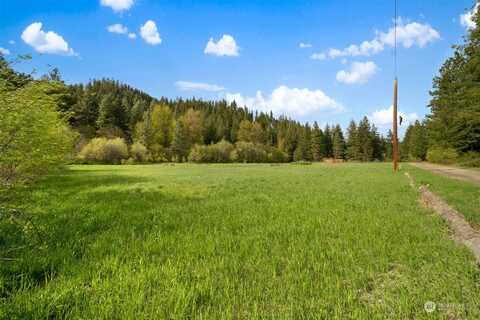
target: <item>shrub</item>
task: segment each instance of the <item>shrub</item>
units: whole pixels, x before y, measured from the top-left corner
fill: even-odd
[[[471,167],[480,167],[480,152],[474,152],[470,151],[459,156],[458,160],[458,164],[462,166]]]
[[[138,142],[136,142],[131,146],[130,151],[130,155],[133,160],[140,163],[148,161],[149,159],[148,151],[146,147],[142,144]]]
[[[121,162],[121,160],[128,158],[128,148],[124,140],[121,138],[108,139],[104,138],[93,138],[80,152],[78,157],[82,162],[87,163],[102,163],[117,164]]]
[[[83,146],[83,147],[77,156],[77,157],[81,162],[86,163],[92,163],[98,161],[98,159],[102,158],[101,151],[106,143],[107,138],[95,138],[89,141],[86,145]]]
[[[125,161],[125,159],[121,161],[121,164],[124,165],[134,165],[138,163],[134,158],[129,158],[127,159]]]
[[[429,162],[441,164],[451,164],[455,163],[458,157],[458,155],[454,148],[432,147],[434,148],[429,149],[427,153],[427,159]]]
[[[67,89],[61,84],[56,82],[42,81],[33,81],[22,87],[13,88],[7,79],[0,79],[0,189],[13,187],[17,184],[25,183],[31,180],[53,168],[68,162],[73,152],[73,147],[76,136],[68,127],[66,122],[57,111],[61,93]],[[6,67],[0,65],[0,73]]]
[[[253,163],[262,163],[267,162],[267,153],[262,146],[249,142],[238,142],[235,147],[235,150],[233,150],[230,157],[232,161],[236,162]]]
[[[272,147],[268,149],[267,158],[269,163],[283,163],[288,162],[288,154],[285,153],[274,147]]]
[[[172,152],[170,148],[163,147],[162,145],[158,144],[153,144],[148,148],[152,162],[168,162],[172,160]]]
[[[113,163],[118,164],[123,159],[124,159],[128,158],[129,152],[128,154],[128,149],[127,145],[123,139],[121,138],[116,138],[112,139],[108,139],[106,144],[105,147],[104,158],[104,162],[109,163]]]
[[[211,157],[213,158],[214,162],[219,163],[227,163],[231,161],[230,156],[231,152],[234,150],[234,146],[230,143],[228,141],[222,140],[222,141],[216,144],[210,146]]]
[[[188,159],[192,162],[201,163],[226,163],[230,162],[230,155],[234,148],[232,144],[224,140],[221,141],[221,142],[207,146],[203,145],[194,145],[191,151]]]
[[[210,162],[208,156],[208,146],[195,144],[192,149],[190,153],[188,159],[191,162],[202,163],[206,163]]]

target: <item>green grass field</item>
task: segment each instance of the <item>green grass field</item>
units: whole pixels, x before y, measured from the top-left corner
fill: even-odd
[[[47,178],[30,191],[18,195],[18,200],[32,216],[42,238],[41,244],[22,248],[34,237],[34,231],[9,229],[11,243],[1,242],[3,255],[17,259],[13,261],[0,261],[0,317],[7,319],[232,319],[435,319],[480,318],[480,273],[470,252],[450,240],[446,224],[438,217],[419,206],[417,193],[402,173],[393,175],[389,164],[301,165],[184,165],[119,166],[76,166]],[[423,310],[426,301],[437,302],[437,310],[432,314]],[[18,248],[7,252],[5,248],[7,244]]]

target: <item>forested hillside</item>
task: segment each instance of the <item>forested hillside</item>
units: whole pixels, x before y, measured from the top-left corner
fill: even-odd
[[[388,157],[390,140],[380,136],[376,128],[365,118],[357,125],[353,121],[345,138],[341,125],[328,125],[323,129],[315,122],[311,125],[305,124],[283,117],[276,117],[271,113],[255,112],[233,102],[229,103],[225,100],[215,101],[206,101],[195,99],[156,99],[143,92],[113,80],[106,79],[92,81],[85,85],[73,85],[69,87],[61,109],[68,119],[72,127],[81,134],[80,149],[93,138],[103,137],[107,139],[120,138],[143,154],[136,154],[132,157],[140,161],[184,161],[188,159],[200,162],[227,162],[232,161],[253,162],[319,161],[325,158],[346,159],[363,161],[382,160]],[[89,146],[83,158],[86,162],[91,161],[95,163],[94,146]],[[236,143],[237,150],[234,157],[213,155],[221,152],[234,151]],[[123,155],[110,160],[116,161],[127,156]],[[97,144],[107,143],[97,140]]]

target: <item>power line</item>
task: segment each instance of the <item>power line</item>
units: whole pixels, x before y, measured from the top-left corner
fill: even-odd
[[[398,5],[397,0],[394,0],[394,75],[396,79],[397,77],[397,30],[398,12]]]

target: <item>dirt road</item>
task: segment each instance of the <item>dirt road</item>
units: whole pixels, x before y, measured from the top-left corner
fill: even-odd
[[[479,265],[480,265],[480,232],[474,229],[465,218],[463,215],[458,212],[440,197],[429,190],[427,186],[422,186],[419,188],[421,195],[421,202],[427,207],[432,209],[449,223],[450,228],[453,232],[453,236],[454,240],[466,246],[471,249]],[[414,188],[416,188],[415,181],[408,172],[404,174],[410,179],[410,185]]]
[[[454,167],[440,165],[428,163],[409,163],[412,165],[422,169],[426,170],[446,176],[457,179],[471,182],[480,185],[480,171],[475,170],[458,168]]]

